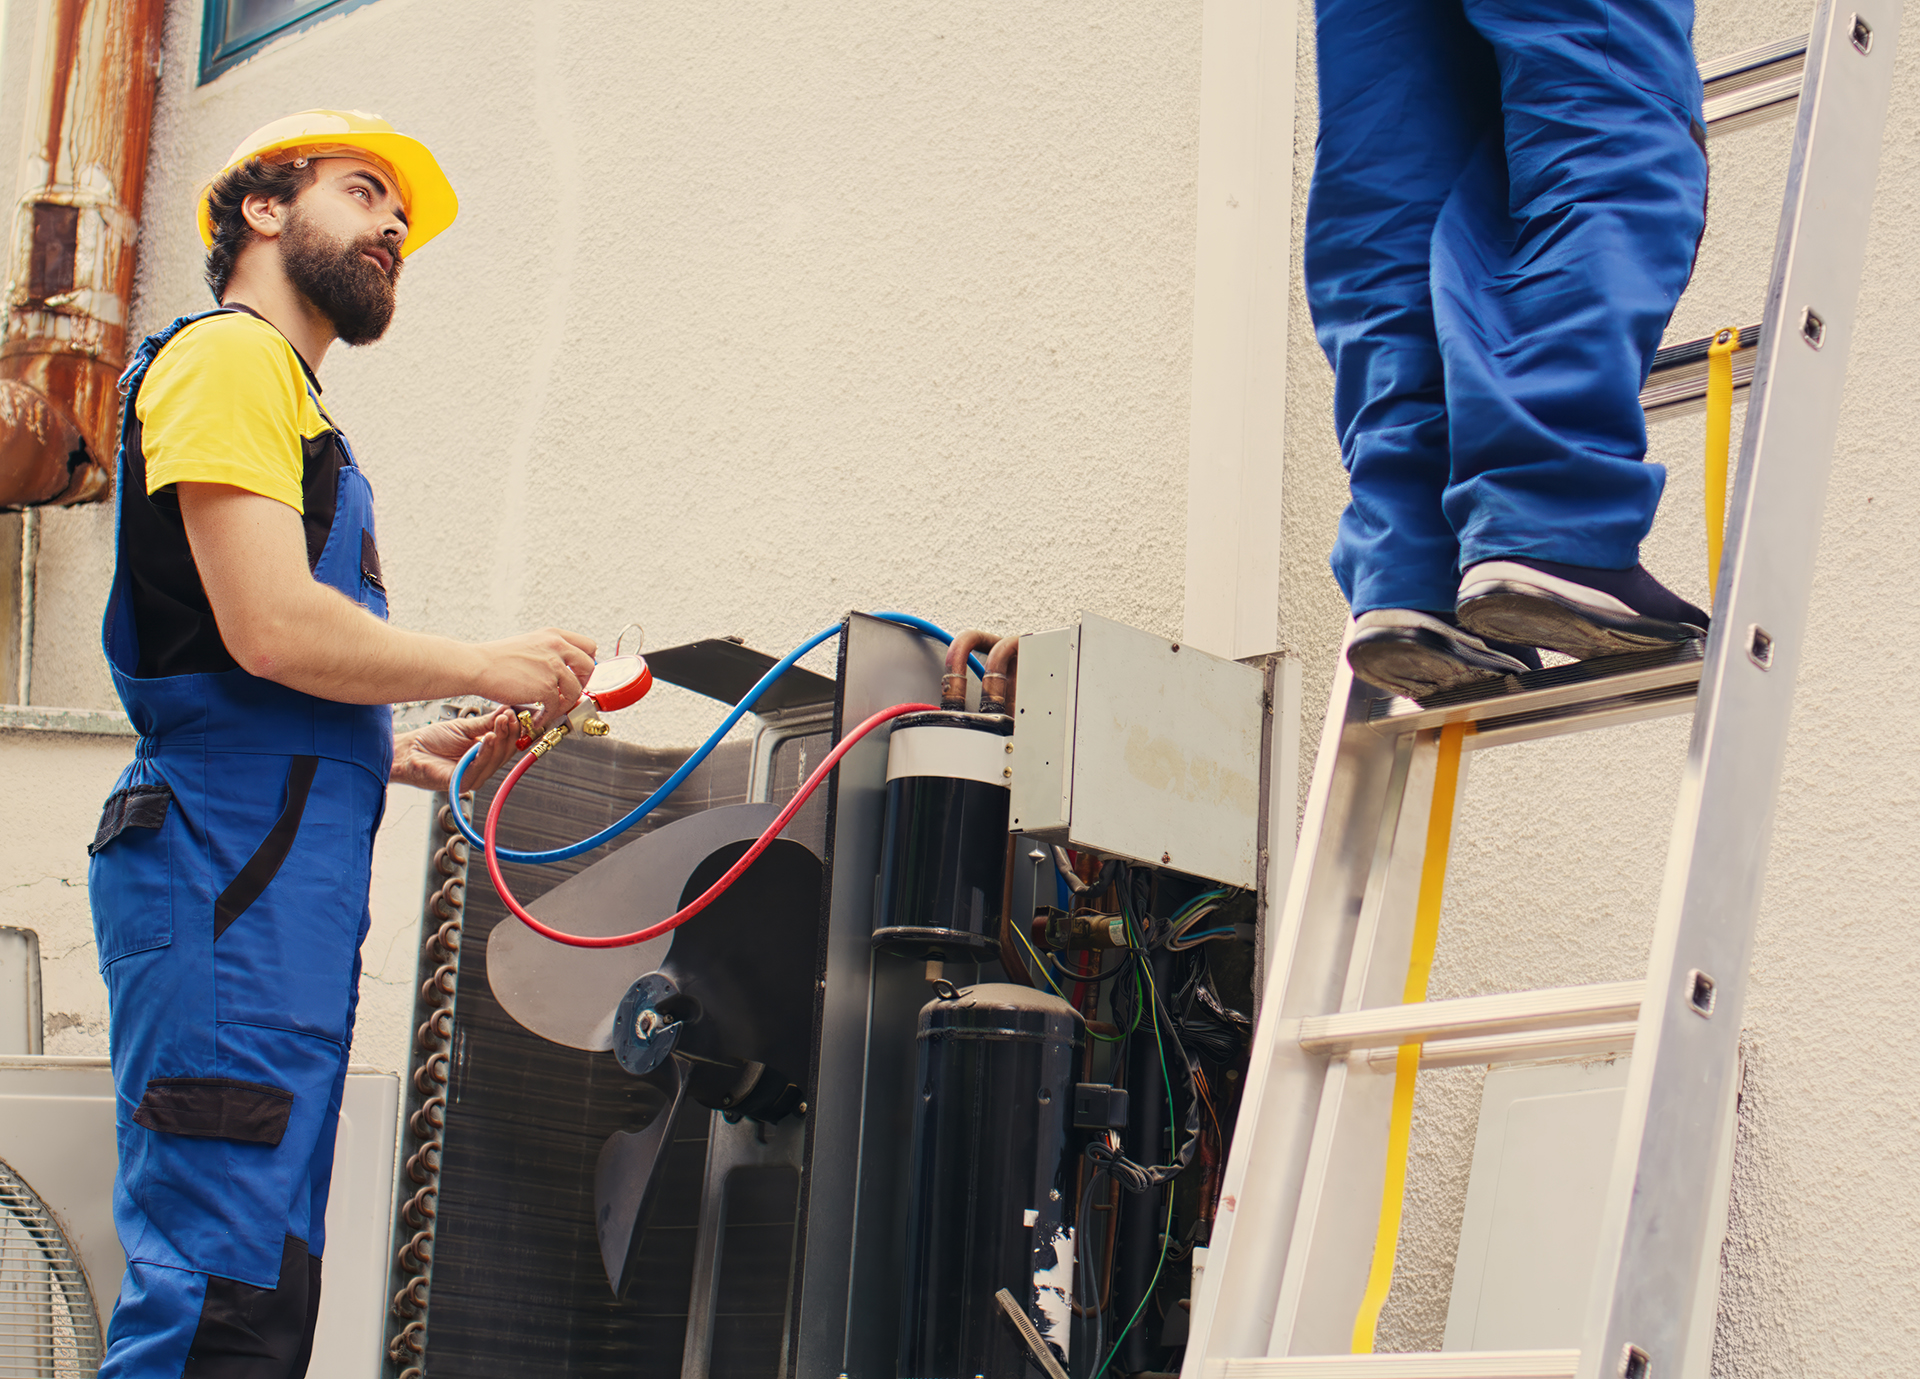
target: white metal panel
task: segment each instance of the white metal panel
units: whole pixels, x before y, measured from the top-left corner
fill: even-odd
[[[1630,1061],[1622,1059],[1495,1068],[1487,1074],[1444,1343],[1446,1351],[1559,1346],[1578,1340],[1584,1323]],[[1696,1286],[1693,1322],[1679,1379],[1708,1379],[1733,1160],[1735,1115],[1727,1115],[1713,1190],[1717,1211]]]
[[[1446,1350],[1526,1349],[1576,1345],[1582,1330],[1627,1072],[1625,1059],[1607,1062],[1493,1069],[1487,1074],[1444,1344]]]
[[[107,1060],[95,1057],[0,1057],[0,1155],[50,1208],[87,1275],[104,1332],[117,1296],[125,1262],[112,1221],[111,1184],[117,1162],[114,1092]]]
[[[48,1204],[85,1268],[104,1329],[116,1300],[126,1263],[112,1221],[112,1184],[117,1165],[114,1093],[108,1061],[100,1058],[0,1057],[0,1156]],[[380,1379],[384,1361],[382,1340],[398,1108],[398,1076],[360,1069],[346,1079],[328,1210],[322,1298],[309,1379]]]
[[[1267,653],[1277,645],[1281,578],[1280,550],[1293,204],[1292,180],[1298,0],[1204,0],[1202,22],[1190,453],[1187,492],[1184,640],[1218,654],[1241,658]]]
[[[1023,636],[1020,642],[1009,828],[1021,832],[1044,834],[1066,828],[1071,810],[1078,627],[1071,627]]]
[[[308,1379],[380,1379],[385,1372],[383,1346],[394,1182],[399,1096],[399,1076],[388,1072],[356,1071],[346,1077],[327,1212],[321,1303]]]
[[[1072,814],[1068,838],[1075,845],[1246,888],[1255,884],[1259,838],[1259,761],[1265,716],[1263,671],[1231,661],[1095,615],[1081,614],[1074,728]]]
[[[38,936],[33,930],[0,926],[0,1055],[38,1055],[42,1049],[41,974]]]

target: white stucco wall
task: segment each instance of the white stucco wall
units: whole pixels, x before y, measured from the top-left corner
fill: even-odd
[[[87,846],[116,776],[133,759],[133,739],[31,731],[0,731],[0,838],[4,838],[4,863],[0,863],[0,926],[35,930],[40,940],[46,1054],[93,1054],[106,1052],[107,993],[98,973],[87,893]]]
[[[294,36],[206,86],[197,86],[200,0],[173,0],[147,195],[134,321],[137,334],[207,304],[192,213],[197,189],[248,131],[286,112],[320,104],[375,110],[432,144],[463,199],[459,223],[409,263],[395,329],[374,348],[334,351],[322,372],[328,404],[350,435],[379,496],[383,559],[399,623],[470,639],[553,623],[606,637],[636,619],[654,646],[725,633],[778,652],[854,608],[903,608],[951,625],[1010,629],[1062,623],[1082,606],[1177,635],[1180,621],[1200,6],[959,4],[735,7],[381,0]],[[48,512],[43,531],[33,699],[66,707],[113,705],[96,633],[111,566],[108,508]],[[383,836],[356,1058],[402,1066],[426,821],[425,797],[397,793]],[[697,742],[717,716],[713,705],[663,687],[621,729],[660,742]],[[0,118],[17,130],[35,0],[11,0],[0,66]],[[112,772],[44,827],[84,845]],[[0,774],[36,779],[55,764],[0,737]],[[92,954],[48,947],[49,988],[92,965]],[[100,1028],[98,979],[74,977],[82,1028]]]
[[[191,199],[243,133],[279,113],[319,103],[376,109],[433,143],[464,197],[461,222],[411,263],[390,340],[330,359],[323,377],[381,497],[383,555],[405,625],[474,638],[554,621],[604,635],[637,618],[654,646],[724,632],[777,651],[852,607],[902,607],[955,626],[1046,627],[1081,607],[1171,633],[1181,621],[1201,5],[1062,3],[712,7],[382,0],[291,39],[206,87],[196,87],[199,0],[173,0],[135,313],[141,330],[202,304]],[[1913,669],[1905,594],[1920,581],[1912,529],[1920,485],[1905,457],[1920,420],[1903,330],[1920,312],[1920,51],[1901,57],[1749,1006],[1749,1067],[1715,1372],[1739,1377],[1907,1373],[1920,1321],[1913,1295],[1920,1200],[1909,1185],[1918,1072],[1892,1048],[1920,1010],[1912,945],[1920,808],[1913,757],[1880,723]],[[1433,994],[1638,975],[1655,903],[1687,726],[1675,720],[1486,754],[1470,770]],[[84,843],[124,749],[0,733],[3,922],[41,927],[60,1052],[100,1046],[104,1002],[85,942]],[[1306,667],[1307,770],[1345,613],[1324,562],[1344,491],[1330,420],[1330,384],[1297,283],[1314,125],[1312,25],[1302,17],[1280,640]],[[1464,1071],[1425,1080],[1399,1277],[1382,1326],[1384,1349],[1439,1343],[1479,1085]],[[1714,142],[1713,210],[1700,267],[1673,339],[1759,314],[1791,126],[1778,123]],[[35,699],[76,707],[112,703],[94,638],[109,565],[106,510],[47,514]],[[358,1056],[401,1067],[428,801],[396,795],[379,859]],[[1686,594],[1703,598],[1697,418],[1655,431],[1670,490],[1646,563]],[[1709,57],[1799,31],[1808,12],[1797,0],[1703,0],[1696,48]],[[683,743],[713,719],[710,706],[662,689],[622,730]],[[15,127],[32,0],[10,0],[0,64],[0,136]]]

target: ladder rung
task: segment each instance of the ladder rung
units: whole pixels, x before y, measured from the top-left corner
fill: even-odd
[[[1726,56],[1701,65],[1699,71],[1707,99],[1711,99],[1743,86],[1752,85],[1780,75],[1787,70],[1799,71],[1803,67],[1808,40],[1807,35],[1799,35]]]
[[[1709,133],[1717,137],[1791,111],[1796,105],[1802,89],[1807,41],[1804,36],[1772,43],[1700,67],[1704,90],[1703,116]]]
[[[1709,133],[1715,136],[1735,131],[1786,113],[1797,104],[1803,83],[1803,76],[1797,72],[1756,84],[1705,101],[1703,111]]]
[[[1504,1063],[1631,1054],[1638,1022],[1623,1021],[1498,1036],[1446,1039],[1423,1042],[1420,1069],[1425,1070]],[[1397,1048],[1375,1048],[1366,1053],[1367,1064],[1375,1071],[1391,1070],[1397,1063]]]
[[[1209,1360],[1205,1367],[1206,1379],[1350,1379],[1574,1379],[1580,1355],[1578,1350],[1415,1353],[1332,1356],[1255,1357]]]
[[[1314,1054],[1392,1047],[1435,1039],[1502,1036],[1580,1025],[1615,1023],[1637,1019],[1645,984],[1643,980],[1628,981],[1407,1004],[1302,1018],[1297,1041],[1302,1050]]]
[[[1703,650],[1697,642],[1652,651],[1598,658],[1481,682],[1418,702],[1400,698],[1375,700],[1368,722],[1375,731],[1388,736],[1435,728],[1454,721],[1476,724],[1472,744],[1544,736],[1605,722],[1620,722],[1688,711],[1696,694]]]
[[[1704,409],[1707,385],[1708,350],[1713,338],[1708,336],[1663,348],[1655,353],[1646,384],[1639,395],[1649,421],[1665,420]],[[1740,347],[1733,352],[1733,382],[1736,393],[1749,388],[1754,375],[1763,328],[1756,324],[1742,328]]]

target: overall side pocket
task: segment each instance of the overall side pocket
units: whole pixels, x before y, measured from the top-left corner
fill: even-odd
[[[167,947],[172,941],[172,880],[170,819],[175,801],[171,789],[163,784],[136,786],[115,791],[107,800],[94,838],[89,844],[89,894],[101,971],[114,961],[130,954]]]

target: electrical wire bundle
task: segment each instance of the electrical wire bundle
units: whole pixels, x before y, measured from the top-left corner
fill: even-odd
[[[1216,939],[1236,937],[1232,926],[1220,926],[1202,929],[1199,925],[1220,908],[1231,892],[1224,888],[1208,891],[1188,902],[1169,919],[1170,930],[1165,946],[1172,951],[1182,951]]]
[[[1103,1179],[1117,1184],[1128,1194],[1138,1196],[1172,1185],[1203,1149],[1203,1114],[1212,1127],[1215,1165],[1224,1153],[1224,1133],[1200,1059],[1235,1067],[1252,1031],[1249,1017],[1222,1004],[1214,989],[1204,944],[1239,937],[1234,926],[1207,926],[1208,918],[1241,898],[1242,893],[1223,888],[1209,890],[1183,903],[1166,921],[1151,917],[1152,872],[1117,860],[1106,861],[1091,882],[1074,875],[1072,857],[1056,848],[1063,904],[1111,891],[1130,942],[1117,965],[1090,973],[1064,969],[1055,952],[1042,956],[1019,924],[1006,917],[1030,962],[1029,980],[1036,976],[1065,1001],[1068,985],[1093,986],[1114,982],[1108,995],[1116,1034],[1089,1029],[1094,1038],[1116,1045],[1116,1066],[1123,1068],[1145,1012],[1153,1011],[1152,1028],[1170,1125],[1178,1119],[1168,1054],[1180,1063],[1188,1097],[1181,1142],[1173,1163],[1143,1165],[1126,1156],[1117,1134],[1108,1130],[1084,1151],[1089,1167],[1078,1205],[1083,1253],[1075,1287],[1077,1312],[1094,1320],[1094,1354],[1103,1356],[1091,1379],[1103,1379],[1155,1296],[1168,1260],[1189,1255],[1203,1222],[1197,1219],[1176,1248],[1173,1239],[1175,1195],[1168,1189],[1158,1260],[1138,1304],[1109,1346],[1105,1341],[1106,1309],[1095,1281],[1110,1265],[1089,1222],[1094,1196]],[[1150,957],[1155,950],[1184,955],[1185,973],[1169,1000],[1162,994]]]
[[[1055,953],[1043,957],[1020,929],[1015,931],[1040,978],[1065,1000],[1067,984],[1094,985],[1114,982],[1108,995],[1116,1034],[1090,1030],[1094,1037],[1115,1045],[1116,1068],[1124,1068],[1133,1040],[1149,1011],[1170,1125],[1180,1121],[1170,1064],[1177,1058],[1188,1096],[1180,1144],[1171,1164],[1140,1164],[1126,1154],[1116,1133],[1109,1131],[1092,1141],[1085,1151],[1089,1169],[1082,1189],[1078,1221],[1089,1222],[1091,1205],[1103,1179],[1136,1196],[1167,1188],[1158,1260],[1136,1307],[1110,1345],[1105,1341],[1105,1307],[1094,1282],[1112,1262],[1104,1258],[1096,1231],[1082,1224],[1082,1264],[1076,1285],[1077,1312],[1094,1320],[1094,1353],[1103,1357],[1092,1378],[1104,1377],[1155,1297],[1168,1260],[1176,1256],[1173,1237],[1175,1196],[1170,1187],[1204,1149],[1203,1122],[1211,1122],[1217,1155],[1224,1152],[1223,1133],[1200,1060],[1203,1056],[1217,1063],[1236,1064],[1245,1041],[1240,1022],[1251,1023],[1223,1005],[1213,991],[1201,943],[1238,936],[1232,926],[1207,930],[1206,918],[1237,898],[1237,892],[1216,888],[1185,902],[1165,921],[1152,917],[1153,872],[1117,861],[1106,861],[1092,882],[1072,874],[1073,859],[1058,852],[1065,901],[1110,893],[1130,943],[1118,965],[1088,974],[1061,967]],[[1187,970],[1169,999],[1154,971],[1153,952],[1193,953],[1179,963]],[[1191,1250],[1192,1240],[1184,1239],[1177,1253],[1182,1257]],[[1201,1224],[1198,1220],[1186,1235],[1196,1236]]]

